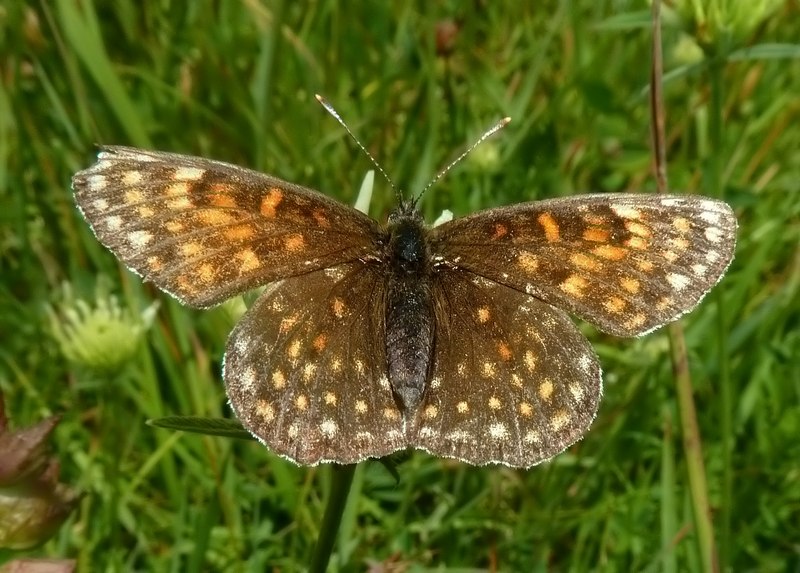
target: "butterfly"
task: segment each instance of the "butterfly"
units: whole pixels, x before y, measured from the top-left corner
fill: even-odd
[[[269,285],[231,332],[224,357],[223,376],[230,404],[245,428],[275,453],[298,464],[353,463],[412,447],[478,465],[496,463],[525,469],[557,455],[584,435],[596,415],[602,392],[600,363],[588,340],[577,329],[568,312],[615,336],[639,336],[674,320],[694,308],[723,275],[734,255],[737,221],[729,205],[713,199],[684,195],[596,194],[524,203],[485,210],[432,228],[424,224],[415,200],[401,200],[383,224],[314,190],[231,164],[197,157],[116,146],[102,147],[95,164],[72,178],[76,203],[99,240],[133,271],[189,306],[207,308],[259,286]]]

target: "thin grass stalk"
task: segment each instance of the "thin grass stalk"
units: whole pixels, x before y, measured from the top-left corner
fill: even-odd
[[[680,320],[669,325],[668,332],[670,339],[671,357],[681,420],[684,449],[686,459],[697,541],[702,570],[709,573],[717,570],[717,559],[713,528],[707,490],[707,482],[694,398],[683,326]],[[655,1],[652,8],[653,22],[653,41],[651,87],[651,105],[654,164],[658,191],[663,194],[669,191],[667,176],[664,127],[665,121],[662,92],[663,62],[661,46],[660,13],[660,1]]]
[[[717,339],[719,374],[719,389],[720,427],[723,440],[722,455],[721,498],[718,521],[720,552],[719,556],[722,570],[727,570],[730,562],[731,514],[733,500],[733,467],[732,452],[734,447],[732,382],[727,358],[728,354],[728,327],[725,315],[723,290],[721,286],[715,289],[713,300],[716,307]],[[723,121],[722,62],[714,60],[709,68],[710,91],[709,126],[710,153],[708,167],[708,190],[714,197],[722,198],[724,194],[721,178],[720,151],[723,147],[722,127]]]

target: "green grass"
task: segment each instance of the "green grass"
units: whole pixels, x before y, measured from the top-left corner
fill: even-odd
[[[633,1],[508,3],[335,3],[157,3],[56,1],[0,8],[0,200],[0,385],[13,425],[28,425],[53,412],[64,415],[53,442],[63,480],[86,493],[78,509],[53,539],[25,555],[77,558],[80,571],[295,571],[308,566],[331,488],[331,468],[297,468],[254,442],[178,433],[145,425],[145,420],[170,415],[230,417],[220,376],[221,357],[236,312],[228,306],[204,312],[186,309],[129,273],[96,241],[72,203],[69,176],[93,162],[95,143],[126,144],[213,157],[262,170],[352,203],[369,163],[312,97],[319,92],[329,99],[401,188],[416,192],[455,154],[501,116],[514,120],[427,193],[422,208],[430,221],[445,207],[461,215],[486,207],[590,191],[653,190],[647,86],[650,66],[647,4]],[[722,570],[788,571],[800,567],[800,134],[800,61],[753,57],[675,75],[665,86],[669,172],[672,189],[723,197],[736,209],[741,224],[736,260],[717,290],[684,323],[716,543]],[[399,484],[380,463],[358,466],[330,570],[359,572],[376,563],[414,570],[702,571],[667,331],[623,341],[588,331],[604,365],[605,394],[597,420],[585,439],[551,462],[528,471],[472,467],[415,453],[399,465]],[[125,308],[138,314],[156,299],[162,302],[154,323],[133,358],[122,369],[103,376],[65,361],[51,331],[46,305],[59,306],[65,282],[83,299],[94,301],[98,277],[105,277]],[[795,3],[788,2],[750,34],[731,40],[732,48],[796,41],[800,34]],[[435,27],[450,18],[460,27],[450,56],[437,54]],[[666,71],[681,67],[678,28],[665,27]],[[383,218],[395,199],[378,178],[372,204],[372,216]]]

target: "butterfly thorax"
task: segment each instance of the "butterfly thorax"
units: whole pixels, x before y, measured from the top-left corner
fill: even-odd
[[[426,237],[427,231],[423,220],[418,211],[402,207],[390,214],[388,226],[389,236],[388,249],[389,260],[394,270],[400,273],[421,274],[427,274],[429,265],[429,252]]]
[[[431,289],[431,270],[427,231],[419,213],[411,207],[402,206],[389,217],[388,231],[389,237],[386,254],[389,277],[385,302],[386,348],[388,379],[399,404],[406,414],[412,413],[420,402],[426,387],[433,345],[434,332],[433,301]]]

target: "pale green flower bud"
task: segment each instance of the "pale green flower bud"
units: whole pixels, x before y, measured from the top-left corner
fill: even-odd
[[[72,296],[71,287],[64,285],[64,300],[57,310],[49,309],[52,334],[59,344],[62,353],[70,361],[78,365],[101,372],[115,372],[133,357],[144,334],[153,322],[158,306],[157,301],[137,315],[134,311],[121,307],[117,298],[107,293],[101,280],[97,288],[94,306]]]
[[[784,4],[784,0],[674,0],[673,5],[684,24],[692,33],[700,45],[707,49],[717,46],[733,47],[743,42],[765,20]]]

